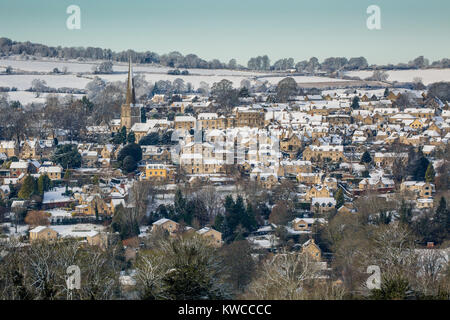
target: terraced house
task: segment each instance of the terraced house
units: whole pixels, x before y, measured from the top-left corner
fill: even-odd
[[[319,145],[321,146],[311,145],[306,148],[303,152],[303,160],[314,162],[319,161],[324,161],[328,160],[330,161],[337,162],[345,160],[344,150],[343,146]]]

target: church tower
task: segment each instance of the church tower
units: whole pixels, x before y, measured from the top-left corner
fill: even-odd
[[[120,127],[121,129],[124,125],[126,128],[128,132],[134,124],[141,122],[141,106],[136,104],[135,90],[134,86],[133,75],[132,71],[131,58],[129,59],[128,82],[127,80],[126,98],[126,102],[121,107],[121,123]]]

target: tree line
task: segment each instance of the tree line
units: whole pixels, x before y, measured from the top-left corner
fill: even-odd
[[[83,59],[106,60],[121,62],[127,62],[130,57],[136,63],[149,64],[154,63],[173,68],[229,69],[240,69],[261,70],[265,71],[272,70],[284,70],[295,69],[299,72],[306,72],[313,73],[319,70],[330,72],[345,70],[360,70],[369,68],[388,69],[421,69],[430,67],[433,68],[450,68],[450,59],[445,58],[431,63],[427,59],[422,56],[418,57],[407,63],[400,63],[396,65],[391,64],[378,66],[374,65],[369,66],[366,58],[362,57],[355,57],[348,59],[344,57],[330,57],[325,59],[322,63],[315,57],[295,63],[293,58],[283,58],[276,61],[271,66],[269,57],[265,55],[250,58],[246,67],[239,65],[235,59],[230,59],[228,63],[215,59],[207,61],[199,57],[195,54],[190,54],[184,55],[177,51],[161,55],[153,51],[137,52],[133,50],[128,50],[115,52],[110,49],[105,49],[97,47],[74,47],[48,46],[43,44],[33,43],[28,41],[24,42],[15,41],[4,37],[0,39],[0,55],[31,55],[43,57],[70,59]]]

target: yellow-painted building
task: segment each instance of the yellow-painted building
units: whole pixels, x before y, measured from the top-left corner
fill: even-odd
[[[332,196],[332,195],[328,187],[318,186],[314,186],[306,193],[305,198],[306,201],[311,201],[312,198],[328,198]]]
[[[306,185],[310,185],[317,184],[321,183],[321,177],[319,174],[311,172],[310,173],[306,172],[300,172],[297,176],[297,180],[298,182]]]
[[[320,219],[310,218],[297,218],[292,221],[292,229],[296,231],[311,231],[312,227],[312,225],[316,222],[320,223],[324,223],[325,221],[325,219],[319,218]]]
[[[5,153],[7,157],[9,157],[18,156],[19,152],[19,148],[18,144],[14,141],[0,141],[0,153]]]
[[[303,159],[307,161],[313,161],[311,162],[319,161],[327,159],[334,162],[345,161],[344,150],[343,146],[338,146],[324,145],[320,146],[310,145],[304,150],[303,155]]]
[[[147,164],[146,166],[145,173],[142,177],[143,180],[163,180],[167,179],[168,175],[168,168],[163,164]]]
[[[57,166],[41,166],[38,171],[38,173],[42,175],[46,174],[51,180],[61,180],[62,178],[63,168],[59,165],[55,165]]]
[[[413,121],[413,122],[409,124],[410,127],[416,130],[421,129],[423,128],[423,124],[421,120],[420,119],[416,119],[414,120]]]
[[[152,227],[152,231],[156,231],[163,230],[168,232],[170,236],[175,236],[179,228],[179,224],[174,221],[173,221],[169,219],[163,218],[153,223]]]
[[[302,251],[309,254],[314,260],[319,261],[321,260],[321,250],[315,242],[314,239],[310,239],[302,245]]]
[[[434,184],[418,181],[405,181],[401,183],[400,187],[400,191],[405,192],[409,192],[414,193],[417,197],[418,198],[428,198],[432,197],[433,191],[434,193],[435,188]]]
[[[285,152],[297,152],[301,146],[301,141],[297,135],[295,134],[291,134],[290,136],[285,138],[280,141],[280,149]]]
[[[174,120],[174,128],[177,130],[188,130],[188,131],[196,127],[196,118],[192,116],[176,116]]]
[[[208,227],[205,227],[197,231],[197,233],[207,240],[212,246],[219,247],[222,245],[222,235],[223,234],[218,231]]]
[[[89,245],[96,246],[103,248],[106,248],[107,246],[107,235],[106,233],[102,233],[95,231],[86,236],[86,240]]]
[[[49,227],[45,226],[39,226],[29,231],[30,242],[41,240],[52,241],[57,239],[58,237],[58,233],[54,230]]]

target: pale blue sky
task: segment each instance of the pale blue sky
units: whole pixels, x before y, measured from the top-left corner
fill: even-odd
[[[176,50],[184,54],[194,53],[205,59],[218,58],[225,62],[234,57],[243,65],[253,56],[268,54],[272,62],[280,58],[292,57],[297,61],[316,56],[319,60],[331,56],[343,56],[347,57],[364,56],[372,63],[380,64],[406,62],[422,54],[433,61],[450,56],[450,20],[448,16],[450,9],[450,1],[446,0],[241,0],[158,0],[0,0],[0,35],[15,40],[36,42],[56,46],[92,46],[112,49],[116,51],[131,49],[138,51],[154,51],[160,54]],[[366,28],[366,8],[372,4],[380,5],[381,11],[382,30],[371,31]],[[67,30],[66,25],[66,9],[71,3],[81,7],[81,30]]]

